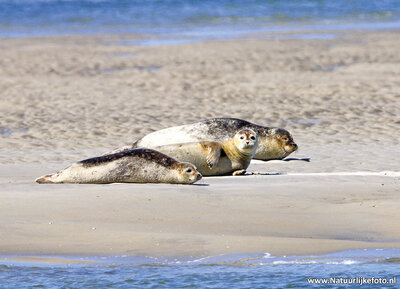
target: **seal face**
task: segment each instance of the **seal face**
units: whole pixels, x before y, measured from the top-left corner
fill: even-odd
[[[258,142],[257,133],[250,129],[243,129],[238,131],[232,139],[222,142],[216,142],[208,141],[174,144],[154,147],[157,150],[169,155],[181,161],[189,162],[195,165],[201,174],[207,176],[214,175],[219,175],[234,174],[232,175],[244,174],[256,150]]]
[[[194,165],[187,163],[180,162],[160,152],[150,149],[142,148],[138,149],[127,150],[113,154],[88,159],[80,161],[57,173],[43,176],[37,179],[36,182],[41,183],[111,183],[115,182],[128,183],[162,183],[191,184],[203,178]]]
[[[265,160],[282,159],[297,150],[297,146],[289,132],[284,129],[257,125],[241,119],[233,118],[214,118],[204,120],[190,124],[163,129],[149,134],[136,141],[130,148],[146,147],[150,148],[154,148],[158,146],[172,144],[205,141],[214,141],[221,142],[226,141],[234,137],[237,132],[242,129],[250,129],[256,132],[258,136],[258,146],[253,159]],[[119,151],[127,147],[115,151]]]
[[[271,128],[268,134],[264,136],[264,141],[260,143],[262,147],[259,152],[257,152],[255,158],[262,159],[266,155],[262,153],[267,151],[268,160],[276,159],[280,160],[286,157],[293,152],[297,150],[298,146],[294,141],[290,133],[283,129],[277,128]]]
[[[234,141],[239,150],[240,151],[244,153],[253,155],[254,154],[258,144],[258,135],[253,130],[249,129],[243,129],[236,133],[236,134],[234,138]]]

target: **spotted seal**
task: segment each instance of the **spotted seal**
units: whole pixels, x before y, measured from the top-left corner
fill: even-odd
[[[184,184],[190,184],[200,180],[202,177],[193,164],[180,162],[175,159],[155,150],[151,149],[139,148],[141,149],[134,149],[104,156],[96,157],[77,162],[73,164],[69,167],[56,173],[43,176],[35,180],[38,183],[85,183],[95,184],[116,183],[161,183]]]
[[[258,136],[258,146],[255,154],[253,158],[260,160],[267,160],[282,159],[288,156],[298,148],[291,135],[287,130],[280,128],[257,125],[241,119],[233,118],[213,118],[185,125],[166,128],[149,134],[139,139],[131,146],[126,146],[108,153],[120,151],[133,148],[144,147],[153,148],[162,145],[202,141],[216,141],[221,142],[232,138],[238,130],[246,128],[254,130]]]

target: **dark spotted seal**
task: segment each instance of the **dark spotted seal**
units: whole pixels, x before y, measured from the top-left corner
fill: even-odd
[[[133,149],[117,153],[104,156],[87,159],[73,164],[69,167],[54,174],[45,175],[35,180],[39,183],[86,183],[90,184],[121,183],[161,183],[184,184],[190,184],[200,180],[202,177],[193,164],[180,162],[175,159],[153,149]]]

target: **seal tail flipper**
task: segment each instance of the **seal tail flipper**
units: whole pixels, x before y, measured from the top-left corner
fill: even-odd
[[[35,181],[40,184],[47,183],[55,183],[55,177],[59,174],[47,174],[49,175],[45,175],[36,179]]]

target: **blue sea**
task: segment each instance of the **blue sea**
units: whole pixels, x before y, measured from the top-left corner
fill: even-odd
[[[0,288],[150,288],[247,288],[251,289],[260,288],[400,288],[400,249],[360,249],[340,252],[318,256],[308,256],[274,257],[267,253],[256,253],[216,256],[197,259],[170,259],[124,256],[114,257],[80,258],[85,261],[92,260],[98,263],[84,264],[57,264],[8,261],[0,261]]]
[[[115,34],[120,33],[171,36],[171,35],[216,38],[236,35],[241,33],[304,29],[400,29],[400,0],[250,0],[246,1],[232,0],[115,0],[0,0],[0,37],[15,37],[68,34]]]

